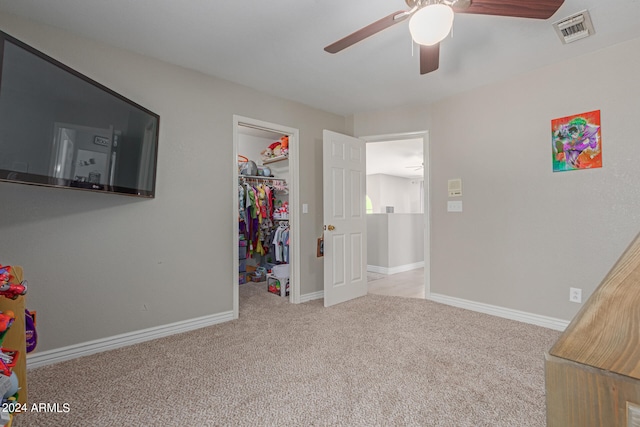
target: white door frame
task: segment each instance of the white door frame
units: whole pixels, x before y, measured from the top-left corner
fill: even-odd
[[[300,225],[299,198],[299,130],[294,128],[284,126],[250,118],[237,115],[233,115],[233,164],[236,165],[238,160],[238,145],[239,141],[238,130],[239,126],[243,126],[260,129],[289,136],[289,170],[290,178],[288,182],[289,194],[289,222],[291,231],[290,240],[290,292],[289,301],[293,303],[300,303]],[[233,277],[233,318],[237,319],[239,315],[239,261],[238,230],[237,223],[239,214],[238,203],[238,168],[233,166],[232,205],[232,224],[236,224],[232,229]]]
[[[429,132],[425,130],[423,131],[378,135],[367,136],[359,138],[367,142],[379,142],[411,139],[422,138],[423,142],[424,181],[423,189],[424,232],[424,266],[425,272],[424,277],[425,299],[429,299],[431,294],[430,291],[431,262],[430,239],[430,220],[431,216],[430,203],[431,190],[430,181],[430,153]]]

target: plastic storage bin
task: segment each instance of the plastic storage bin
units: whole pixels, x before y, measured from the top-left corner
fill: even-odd
[[[289,296],[289,279],[287,278],[281,280],[275,277],[271,273],[267,277],[267,288],[268,292],[273,293],[280,296]],[[282,285],[284,282],[284,286]]]
[[[289,264],[278,264],[280,265],[276,265],[271,268],[272,273],[276,278],[281,279],[288,279],[290,275],[289,270]]]
[[[271,270],[273,272],[267,276],[267,288],[269,292],[283,296],[289,296],[289,264],[281,264],[273,266]]]

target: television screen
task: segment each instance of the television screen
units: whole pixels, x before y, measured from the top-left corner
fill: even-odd
[[[87,77],[12,37],[0,31],[0,181],[80,189],[155,198],[155,186],[159,120],[159,116]]]

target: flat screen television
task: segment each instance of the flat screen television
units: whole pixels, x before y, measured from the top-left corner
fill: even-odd
[[[159,122],[159,116],[95,81],[0,30],[0,181],[121,194],[150,198],[155,197],[155,191]]]

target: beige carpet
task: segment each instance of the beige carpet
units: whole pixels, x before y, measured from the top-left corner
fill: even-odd
[[[240,320],[28,371],[30,402],[69,403],[70,413],[28,413],[18,416],[16,426],[420,426],[519,426],[545,426],[543,356],[560,334],[555,331],[442,305],[424,300],[370,295],[330,308],[323,308],[321,300],[295,305],[265,291],[264,284],[242,284]]]

